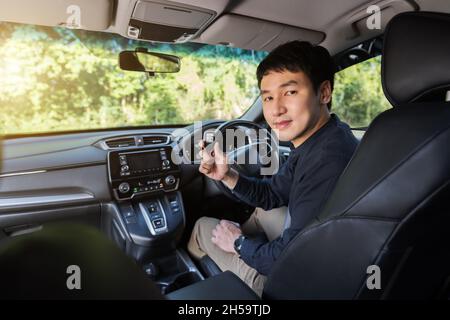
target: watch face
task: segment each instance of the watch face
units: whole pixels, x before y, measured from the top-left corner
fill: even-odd
[[[241,248],[243,241],[245,238],[245,236],[241,235],[235,240],[234,244],[234,248],[237,253],[240,253]]]

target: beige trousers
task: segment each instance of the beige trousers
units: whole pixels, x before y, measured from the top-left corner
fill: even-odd
[[[201,217],[196,223],[192,232],[190,240],[188,244],[188,250],[194,258],[199,259],[207,254],[219,267],[223,271],[229,270],[233,272],[238,276],[260,296],[261,296],[266,279],[266,277],[260,274],[254,269],[249,266],[235,254],[225,252],[215,245],[211,239],[213,230],[220,220],[208,217]],[[242,225],[241,229],[245,235],[250,235],[264,232],[270,242],[280,236],[283,230],[287,207],[282,207],[268,211],[257,208],[255,210],[247,221]]]

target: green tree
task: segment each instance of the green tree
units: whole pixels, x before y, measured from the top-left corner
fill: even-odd
[[[239,116],[249,107],[257,95],[255,74],[256,66],[265,54],[221,46],[211,46],[191,43],[182,45],[156,44],[143,43],[108,34],[58,28],[51,28],[10,24],[0,24],[0,106],[2,110],[0,117],[0,133],[6,134],[90,129],[123,126],[189,123],[207,118],[231,119]],[[149,78],[143,73],[121,71],[118,66],[118,52],[131,49],[142,45],[154,51],[176,54],[182,57],[181,73],[156,76]]]
[[[381,57],[376,57],[352,66],[336,74],[332,105],[332,110],[353,127],[363,127],[368,125],[377,115],[391,107],[382,90],[380,77]]]

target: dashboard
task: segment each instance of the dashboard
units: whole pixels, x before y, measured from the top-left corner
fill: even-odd
[[[8,212],[11,208],[9,199],[19,199],[14,203],[36,203],[35,199],[49,199],[55,196],[69,203],[80,201],[97,203],[129,199],[140,196],[160,193],[164,194],[182,188],[198,177],[199,151],[198,143],[202,139],[210,141],[215,131],[224,121],[204,121],[201,127],[190,126],[184,127],[102,131],[16,138],[3,140],[3,160],[0,175],[0,211]],[[235,141],[230,141],[225,147],[230,150],[239,146]],[[3,207],[1,198],[5,199]]]
[[[39,209],[51,205],[84,203],[106,203],[114,200],[155,193],[168,193],[173,189],[179,189],[198,177],[198,167],[188,158],[179,142],[193,134],[194,130],[193,126],[183,127],[100,131],[13,138],[2,140],[3,155],[0,176],[0,212],[9,212],[23,208],[23,204],[39,204]],[[129,169],[124,177],[119,175],[125,164],[120,164],[120,155],[125,155]],[[173,151],[185,159],[176,165],[169,156]],[[219,121],[204,122],[204,129],[213,129],[220,125]],[[128,183],[130,191],[120,193],[118,188],[122,182]],[[151,151],[165,149],[166,160],[161,153],[157,155]],[[134,152],[142,157],[129,156]],[[120,189],[127,190],[126,184]],[[148,161],[149,165],[142,165]],[[167,166],[167,161],[171,161]]]
[[[208,179],[203,178],[198,169],[198,142],[202,139],[211,142],[215,131],[223,122],[210,120],[198,128],[193,126],[174,128],[133,129],[60,134],[7,139],[3,141],[3,161],[0,176],[0,242],[8,237],[37,230],[47,223],[57,221],[87,224],[100,229],[124,251],[138,261],[145,261],[149,256],[173,250],[181,238],[188,219],[195,217],[195,211],[209,205],[219,203],[217,196],[223,195],[220,189]],[[238,147],[233,139],[225,146],[229,150]],[[193,217],[187,217],[186,212],[194,212]]]
[[[0,242],[11,237],[40,230],[48,223],[61,222],[84,224],[101,230],[125,252],[137,261],[142,262],[150,257],[171,253],[178,243],[183,233],[186,222],[186,214],[183,196],[192,201],[193,197],[190,188],[183,188],[184,184],[200,188],[203,180],[199,179],[198,167],[189,162],[179,163],[172,156],[183,150],[175,148],[180,140],[193,131],[186,130],[184,135],[178,135],[175,128],[158,128],[135,130],[114,130],[107,132],[92,132],[18,138],[4,140],[4,151],[2,171],[0,173]]]
[[[124,250],[131,250],[128,254],[140,256],[146,254],[137,249],[134,253],[134,245],[154,246],[171,245],[181,236],[185,220],[185,206],[191,212],[198,209],[201,199],[214,199],[223,193],[211,180],[202,178],[198,168],[198,142],[202,139],[210,142],[215,130],[224,122],[220,121],[210,121],[197,128],[193,126],[184,127],[102,131],[16,138],[3,140],[3,161],[0,176],[0,240],[6,235],[38,228],[43,223],[63,220],[89,224],[102,229]],[[225,145],[228,150],[239,146],[234,140]]]

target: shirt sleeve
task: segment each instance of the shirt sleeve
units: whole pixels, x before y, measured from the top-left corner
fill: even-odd
[[[248,177],[240,174],[236,185],[232,191],[237,197],[249,205],[267,210],[288,205],[289,195],[289,191],[292,185],[293,173],[289,173],[288,160],[280,168],[277,174],[274,175],[270,178],[261,179]]]
[[[319,214],[320,210],[328,198],[346,164],[345,159],[339,158],[328,159],[315,164],[307,170],[299,182],[295,182],[295,196],[289,205],[289,209],[291,216],[291,226],[283,232],[281,236],[274,240],[269,242],[262,239],[253,239],[247,238],[243,243],[241,249],[241,258],[245,263],[254,268],[260,273],[264,275],[269,274],[274,263],[288,243],[315,217]]]

